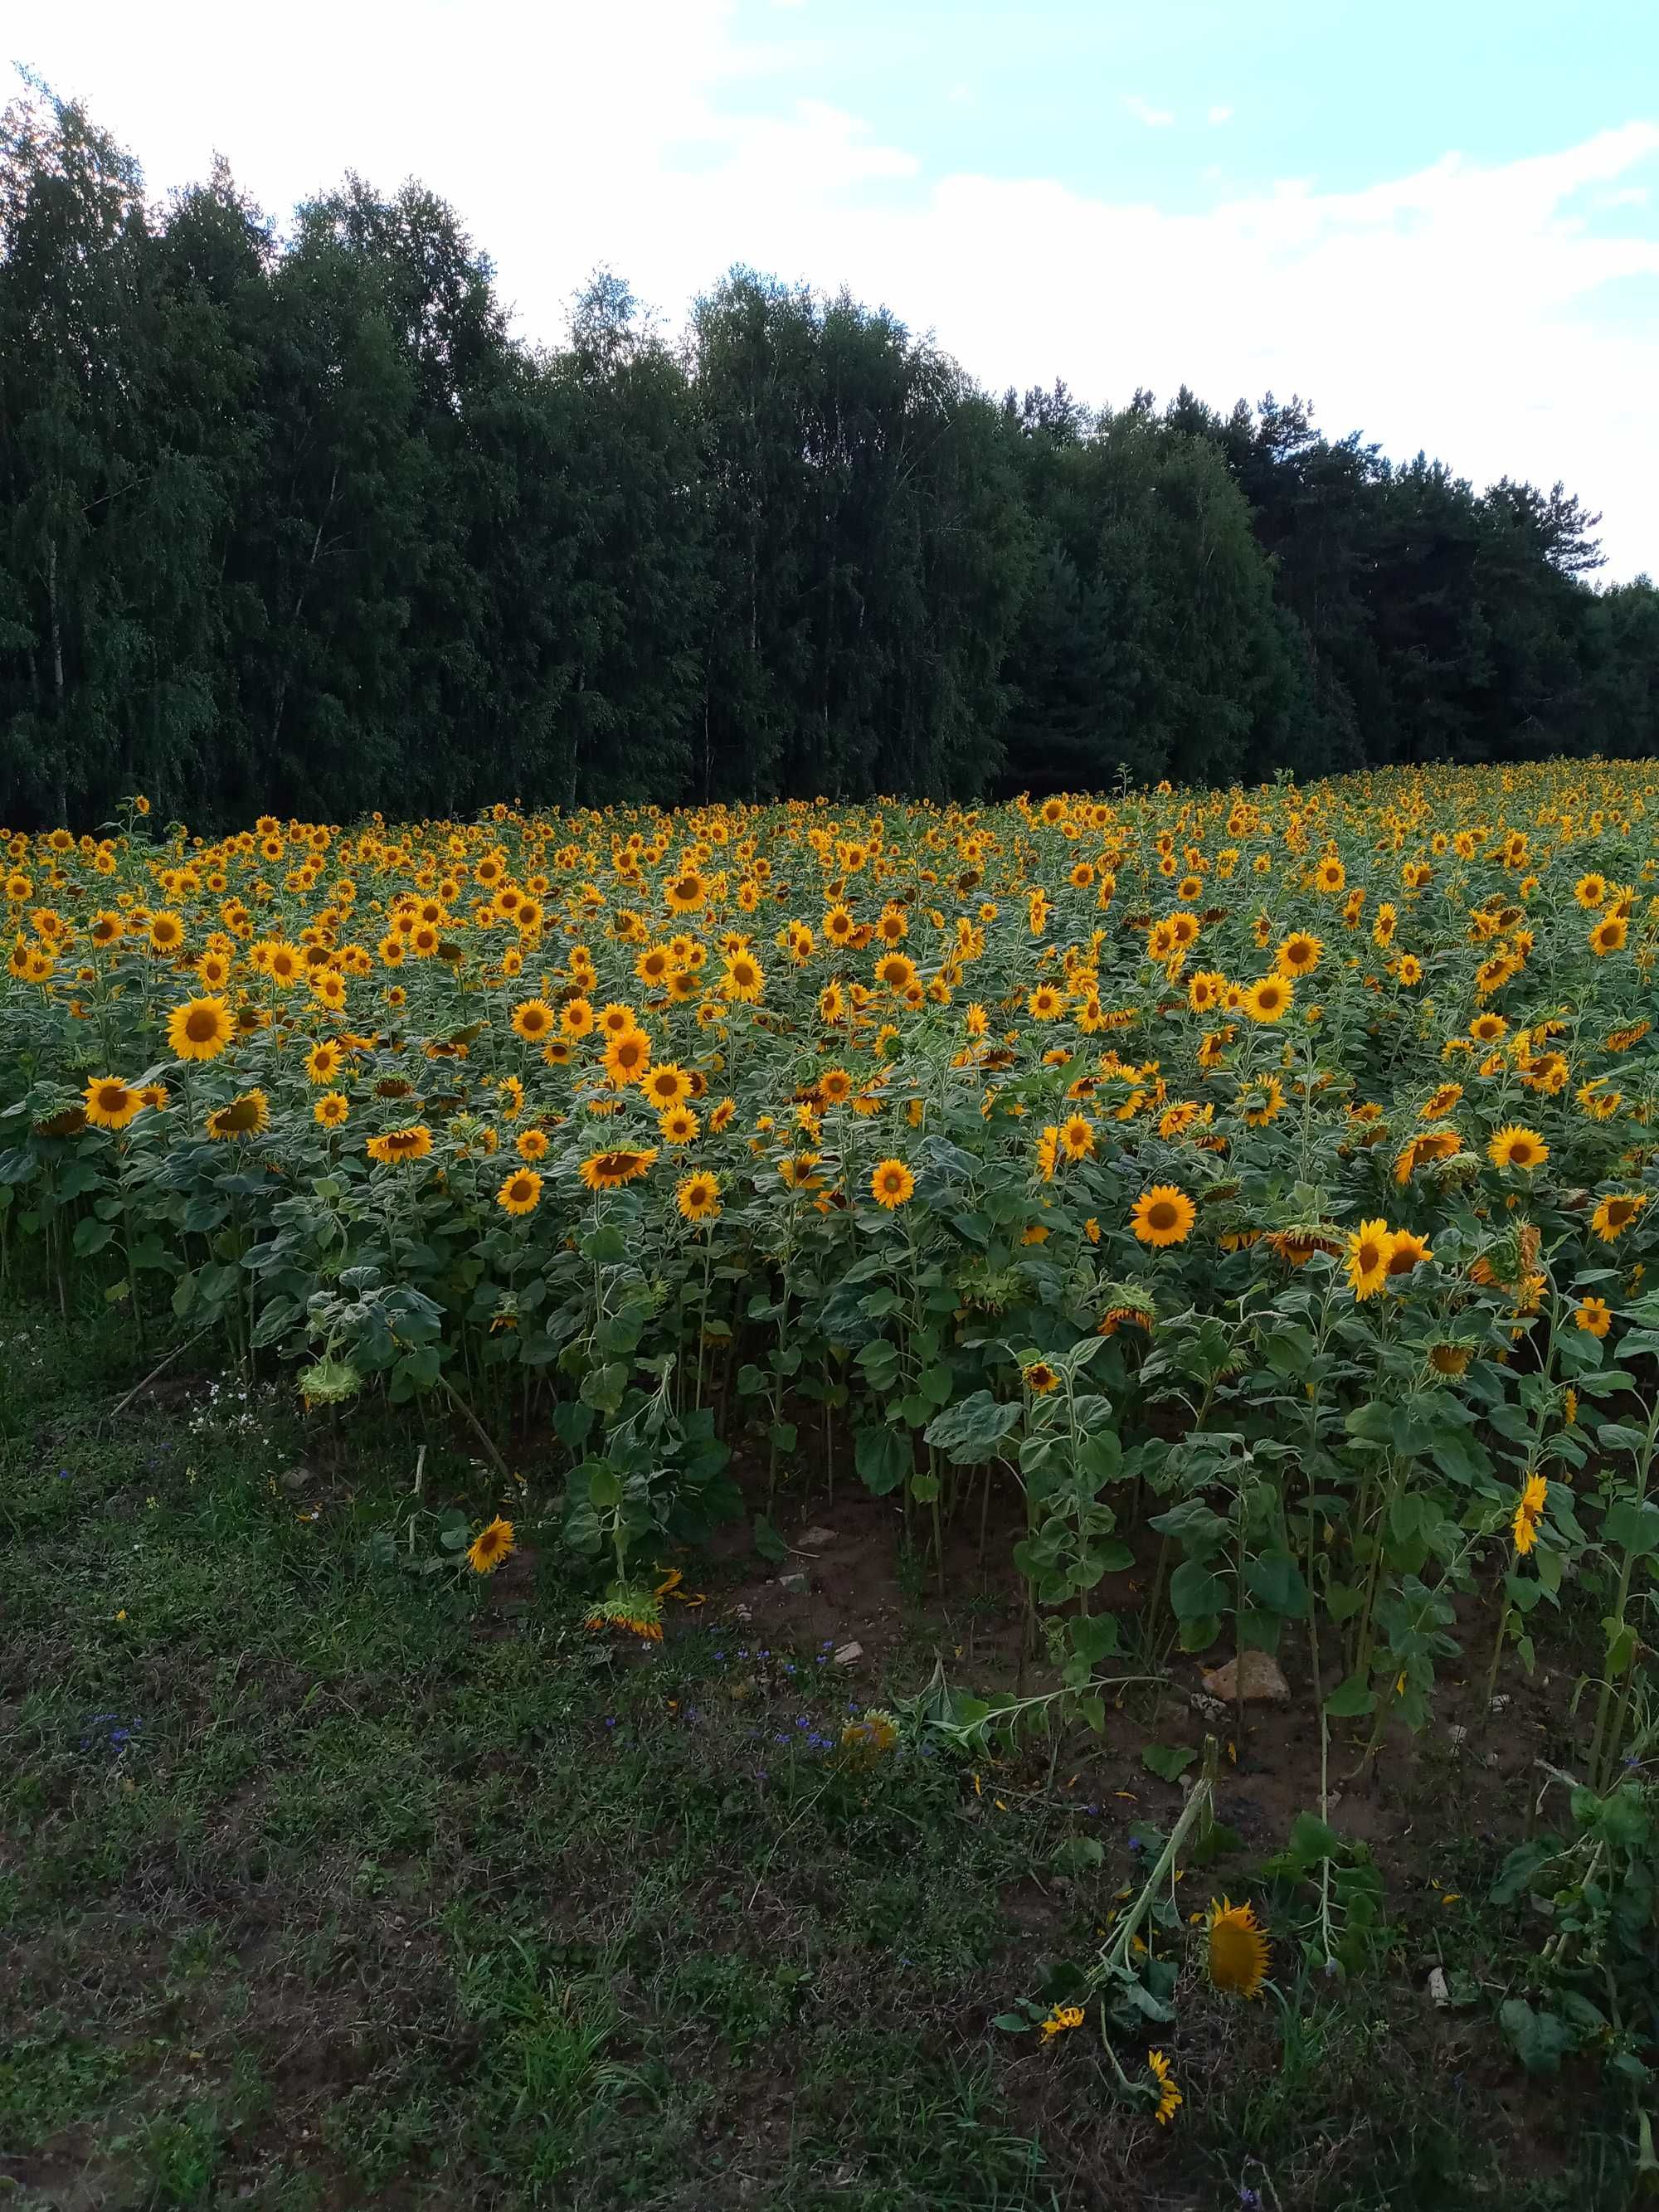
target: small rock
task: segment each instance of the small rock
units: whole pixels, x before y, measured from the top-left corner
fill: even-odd
[[[852,1641],[837,1647],[834,1654],[835,1663],[841,1667],[850,1667],[863,1656],[862,1644],[855,1641]]]
[[[805,1551],[816,1551],[823,1549],[836,1540],[836,1532],[822,1526],[815,1526],[803,1533],[797,1540],[797,1548]]]
[[[1224,1704],[1235,1704],[1241,1697],[1244,1702],[1288,1702],[1291,1695],[1289,1686],[1276,1661],[1269,1654],[1250,1649],[1202,1678],[1205,1691]]]
[[[1200,1692],[1189,1694],[1189,1708],[1205,1718],[1213,1721],[1224,1719],[1228,1709],[1220,1699]]]
[[[279,1479],[283,1488],[291,1493],[298,1492],[317,1479],[316,1471],[303,1463],[297,1463],[283,1472]]]
[[[1454,1747],[1460,1747],[1467,1741],[1469,1733],[1468,1728],[1462,1724],[1453,1723],[1448,1729],[1448,1739]]]
[[[1512,1701],[1510,1694],[1506,1692],[1500,1692],[1491,1698],[1490,1710],[1493,1715],[1500,1715],[1509,1707]]]
[[[1450,2004],[1450,1996],[1446,1976],[1443,1968],[1437,1966],[1428,1975],[1427,1993],[1431,2002],[1437,2008],[1444,2008]]]
[[[779,1586],[787,1594],[796,1595],[806,1595],[810,1589],[810,1578],[806,1574],[800,1572],[793,1572],[779,1577]]]
[[[752,1618],[751,1608],[746,1604],[739,1602],[732,1607],[732,1615],[735,1620],[743,1622],[749,1622]]]

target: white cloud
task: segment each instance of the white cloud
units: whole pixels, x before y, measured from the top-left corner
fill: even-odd
[[[1234,111],[1230,106],[1216,105],[1211,106],[1207,112],[1206,121],[1210,126],[1223,125],[1231,119]]]
[[[407,0],[392,38],[381,10],[292,0],[278,40],[258,20],[204,0],[167,0],[167,40],[121,0],[84,0],[38,32],[27,58],[134,146],[157,189],[201,174],[222,146],[240,179],[276,214],[351,167],[387,187],[414,173],[451,199],[491,253],[526,337],[556,337],[568,299],[595,264],[607,262],[672,317],[735,259],[886,303],[939,338],[992,388],[1064,378],[1088,398],[1123,399],[1139,384],[1169,395],[1183,380],[1218,405],[1272,390],[1313,396],[1332,432],[1358,428],[1399,456],[1426,447],[1480,483],[1504,472],[1568,484],[1602,512],[1611,573],[1659,572],[1659,442],[1650,435],[1659,350],[1650,318],[1622,319],[1599,289],[1621,279],[1659,283],[1659,236],[1596,235],[1598,199],[1634,209],[1659,173],[1659,126],[1637,122],[1543,156],[1484,165],[1452,155],[1409,175],[1336,194],[1302,180],[1239,190],[1199,214],[1106,201],[1049,179],[931,173],[910,147],[882,143],[857,117],[820,101],[780,96],[786,53],[737,42],[731,0],[613,0],[599,9],[567,1]]]
[[[1130,113],[1149,128],[1169,127],[1176,119],[1173,112],[1152,106],[1141,95],[1125,95],[1122,104]]]

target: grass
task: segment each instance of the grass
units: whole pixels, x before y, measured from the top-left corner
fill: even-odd
[[[1540,2092],[1520,2074],[1484,2007],[1437,2013],[1422,1995],[1429,1966],[1467,1963],[1494,1995],[1512,1976],[1474,1905],[1389,1893],[1390,1942],[1370,1974],[1311,1988],[1281,1942],[1274,1993],[1243,2010],[1185,1988],[1169,2048],[1188,2103],[1169,2131],[1124,2105],[1092,2029],[1042,2050],[990,2024],[1054,1959],[1091,1951],[1134,1861],[1115,1829],[1099,1866],[1057,1872],[1056,1850],[1085,1824],[1041,1753],[984,1778],[945,1749],[850,1768],[830,1750],[848,1707],[921,1688],[935,1652],[985,1620],[982,1597],[942,1620],[912,1588],[884,1683],[842,1676],[827,1651],[762,1645],[734,1612],[743,1563],[683,1562],[706,1606],[675,1609],[660,1651],[589,1636],[553,1553],[487,1587],[375,1563],[368,1540],[408,1506],[410,1443],[367,1432],[319,1479],[294,1470],[306,1443],[276,1398],[191,1386],[106,1418],[137,1370],[118,1316],[7,1309],[0,1429],[0,2206],[74,2208],[644,2207],[785,2207],[800,2212],[1054,2212],[1054,2208],[1457,2208],[1548,2212],[1631,2202],[1631,2120],[1586,2072]],[[1447,1888],[1489,1878],[1500,1845],[1450,1828],[1431,1838]],[[426,1495],[483,1512],[486,1491],[465,1458],[434,1436]],[[1456,1796],[1431,1771],[1411,1800],[1419,1825],[1456,1817]],[[1117,1737],[1107,1781],[1144,1786],[1135,1748]]]

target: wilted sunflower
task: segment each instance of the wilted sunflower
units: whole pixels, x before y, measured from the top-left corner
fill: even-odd
[[[1269,1960],[1269,1947],[1267,1934],[1257,1920],[1254,1907],[1248,1903],[1235,1906],[1224,1896],[1218,1903],[1212,1899],[1206,1917],[1206,1972],[1212,1988],[1250,2000],[1258,1996],[1266,1978]]]
[[[1021,1371],[1024,1386],[1036,1396],[1048,1395],[1057,1389],[1060,1378],[1057,1371],[1048,1362],[1039,1359],[1024,1366]]]
[[[499,1515],[474,1538],[465,1554],[474,1572],[482,1575],[492,1574],[515,1549],[515,1534],[514,1523]]]
[[[617,1583],[611,1586],[592,1606],[584,1623],[589,1630],[599,1631],[608,1627],[623,1628],[649,1642],[660,1643],[663,1638],[660,1601],[657,1594],[647,1586]]]
[[[1132,1212],[1132,1227],[1136,1239],[1152,1247],[1161,1248],[1182,1243],[1189,1235],[1196,1219],[1195,1205],[1184,1191],[1175,1186],[1152,1186],[1137,1200]]]

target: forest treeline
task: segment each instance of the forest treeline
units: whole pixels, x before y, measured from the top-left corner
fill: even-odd
[[[208,181],[151,205],[137,164],[81,109],[32,84],[0,123],[0,823],[98,824],[131,791],[205,829],[268,810],[318,818],[467,811],[505,794],[534,804],[993,792],[1340,770],[1381,762],[1659,752],[1659,593],[1646,581],[1596,590],[1595,521],[1571,495],[1506,479],[1480,493],[1437,461],[1395,465],[1360,437],[1328,438],[1300,400],[1215,412],[1188,393],[1093,412],[1063,386],[997,398],[890,313],[735,270],[698,301],[671,343],[609,274],[590,284],[556,349],[514,339],[487,259],[443,202],[415,184],[386,198],[356,177],[299,209],[282,237],[218,164]]]

